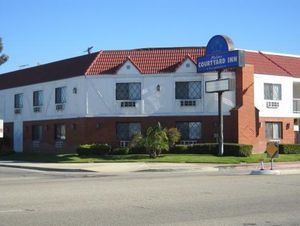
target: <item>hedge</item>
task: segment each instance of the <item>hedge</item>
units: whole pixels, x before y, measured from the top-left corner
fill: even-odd
[[[171,153],[180,154],[209,154],[218,155],[218,144],[216,143],[200,143],[202,144],[182,145],[175,145],[170,151]],[[224,155],[229,156],[237,156],[246,157],[251,155],[253,146],[251,145],[239,144],[229,143],[225,143],[224,146]]]
[[[111,150],[111,146],[107,144],[81,144],[77,149],[77,153],[80,155],[105,155],[109,154]]]
[[[116,147],[118,148],[114,148],[111,152],[110,154],[115,155],[128,155],[129,153],[129,148],[125,147]]]
[[[300,154],[300,144],[279,144],[279,153],[282,154]]]

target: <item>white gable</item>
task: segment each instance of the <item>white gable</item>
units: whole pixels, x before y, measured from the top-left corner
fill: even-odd
[[[197,70],[195,63],[190,59],[188,57],[178,68],[176,71],[176,73],[195,73]]]
[[[127,60],[119,69],[117,72],[117,74],[121,75],[122,74],[126,75],[131,74],[129,75],[136,74],[140,74],[139,70],[136,67],[130,60]]]

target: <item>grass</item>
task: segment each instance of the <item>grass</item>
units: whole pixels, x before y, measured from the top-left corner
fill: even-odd
[[[1,160],[24,161],[33,162],[62,163],[82,163],[119,162],[158,162],[181,163],[204,163],[227,164],[250,163],[258,163],[262,158],[266,162],[270,162],[270,158],[267,158],[266,154],[255,154],[248,157],[219,156],[198,154],[164,154],[160,157],[156,159],[150,159],[148,155],[143,154],[121,155],[95,156],[88,156],[86,157],[75,154],[54,154],[32,153],[17,153],[12,155],[6,156],[1,156],[0,159]],[[279,158],[275,159],[275,161],[279,162],[300,161],[300,154],[281,154]]]

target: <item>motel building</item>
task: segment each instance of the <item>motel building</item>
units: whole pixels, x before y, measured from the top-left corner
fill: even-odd
[[[4,122],[4,135],[9,138],[12,148],[17,152],[30,152],[34,151],[51,152],[75,152],[77,145],[85,143],[106,143],[116,146],[127,146],[133,134],[137,132],[145,132],[147,128],[160,122],[163,127],[177,127],[181,133],[181,144],[217,142],[218,136],[218,94],[205,92],[205,82],[217,79],[217,72],[197,73],[197,58],[205,55],[206,47],[175,47],[173,48],[145,48],[141,49],[101,51],[85,55],[6,73],[0,75],[0,117]],[[224,143],[253,144],[253,152],[264,152],[268,141],[275,140],[281,143],[299,143],[300,101],[300,56],[244,50],[245,66],[224,70],[221,74],[222,78],[230,78],[233,89],[223,93]]]

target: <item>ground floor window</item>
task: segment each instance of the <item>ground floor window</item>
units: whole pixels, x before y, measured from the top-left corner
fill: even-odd
[[[132,136],[137,133],[141,132],[141,124],[139,123],[117,123],[116,128],[117,139],[120,140],[127,141],[131,140]]]
[[[181,140],[197,140],[201,138],[201,122],[177,122],[176,124],[176,128],[178,129],[181,134]]]
[[[41,141],[42,137],[42,126],[40,125],[32,125],[32,141]]]
[[[56,124],[55,127],[55,140],[66,140],[66,126],[63,124]]]
[[[265,130],[266,138],[271,139],[282,139],[282,122],[266,122],[265,125]]]

